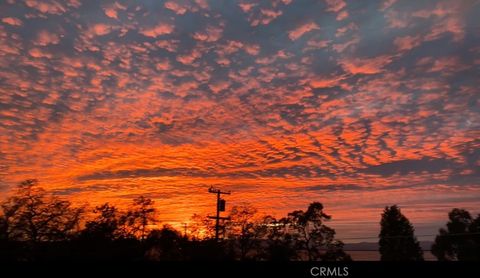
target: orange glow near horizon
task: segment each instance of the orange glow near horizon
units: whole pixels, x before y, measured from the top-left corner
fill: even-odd
[[[380,215],[386,205],[398,204],[414,224],[418,234],[432,234],[446,222],[448,211],[457,206],[477,213],[480,202],[480,110],[478,69],[480,62],[478,22],[480,4],[473,1],[435,1],[405,5],[391,0],[369,4],[368,9],[360,9],[350,1],[231,1],[221,4],[210,1],[105,1],[101,3],[82,3],[78,1],[3,1],[0,6],[0,197],[5,197],[14,186],[25,179],[38,179],[41,186],[51,192],[91,207],[106,202],[125,207],[138,195],[154,199],[161,224],[171,224],[179,229],[195,213],[205,215],[213,212],[215,198],[206,191],[211,186],[233,191],[227,198],[227,208],[248,202],[262,213],[282,217],[291,211],[305,208],[313,201],[322,202],[333,219],[330,224],[345,241],[369,241],[378,234]]]

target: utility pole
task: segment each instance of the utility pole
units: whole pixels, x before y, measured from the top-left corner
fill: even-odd
[[[221,211],[225,211],[225,207],[226,201],[223,199],[221,199],[221,194],[231,195],[230,191],[226,192],[219,189],[217,189],[212,186],[211,186],[208,191],[210,193],[217,194],[217,201],[216,216],[208,216],[208,218],[217,220],[216,221],[215,230],[215,238],[217,242],[219,240],[220,220],[228,220],[231,218],[229,217],[221,217],[220,214]]]

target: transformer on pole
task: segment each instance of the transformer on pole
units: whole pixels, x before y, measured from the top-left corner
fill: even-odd
[[[217,220],[216,221],[215,228],[215,238],[217,242],[219,240],[220,220],[228,220],[231,218],[227,217],[222,217],[220,216],[220,212],[224,212],[226,207],[226,202],[225,200],[221,198],[221,194],[231,195],[230,191],[226,192],[227,191],[221,191],[220,189],[216,189],[213,186],[209,188],[208,192],[210,193],[217,194],[216,212],[216,216],[208,216],[208,218]]]

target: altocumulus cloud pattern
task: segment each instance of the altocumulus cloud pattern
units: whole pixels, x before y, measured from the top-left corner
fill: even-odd
[[[248,201],[266,213],[280,214],[307,206],[310,201],[321,201],[334,216],[333,223],[340,235],[373,235],[383,206],[396,203],[402,206],[419,231],[434,231],[444,221],[447,211],[454,207],[477,209],[480,201],[479,157],[480,133],[479,88],[480,46],[480,1],[351,1],[333,0],[209,1],[205,0],[155,1],[5,0],[0,5],[0,190],[3,194],[22,179],[36,178],[49,190],[82,202],[124,202],[142,193],[152,197],[161,209],[161,220],[172,223],[183,222],[196,212],[208,212],[213,204],[205,190],[212,185],[235,191],[229,198],[233,204]]]

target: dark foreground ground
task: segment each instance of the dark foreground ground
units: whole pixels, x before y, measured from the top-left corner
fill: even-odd
[[[8,277],[60,277],[67,277],[71,276],[80,277],[140,277],[148,275],[150,277],[477,277],[477,262],[423,262],[419,263],[399,262],[394,263],[376,262],[351,262],[345,263],[301,262],[186,262],[139,263],[113,261],[105,263],[85,263],[67,262],[57,263],[53,262],[43,263],[18,263],[0,264],[3,273]]]

